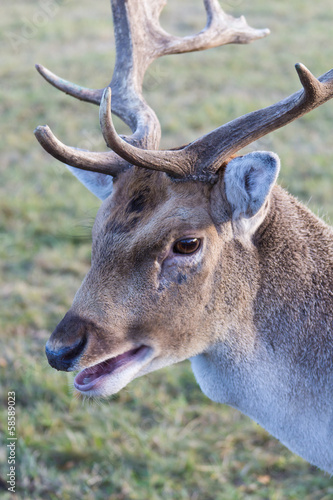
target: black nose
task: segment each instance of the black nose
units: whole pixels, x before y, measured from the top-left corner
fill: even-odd
[[[87,343],[87,336],[83,336],[80,340],[73,345],[69,346],[62,347],[56,350],[52,350],[48,345],[49,343],[46,344],[45,352],[49,363],[52,367],[58,370],[66,371],[70,371],[75,370],[75,363],[79,358],[82,354],[84,350]]]

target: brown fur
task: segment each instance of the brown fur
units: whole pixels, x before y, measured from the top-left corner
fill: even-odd
[[[183,351],[182,359],[198,352],[198,337],[206,337],[212,321],[220,325],[221,319],[238,330],[245,318],[252,317],[255,323],[263,324],[272,349],[282,348],[290,333],[285,331],[284,323],[289,323],[291,318],[296,331],[330,318],[332,294],[329,284],[333,281],[332,271],[333,252],[331,230],[277,186],[271,198],[271,206],[264,222],[255,235],[252,248],[233,238],[229,206],[217,186],[213,188],[200,183],[180,183],[172,180],[162,173],[134,169],[126,172],[116,181],[112,197],[103,204],[95,223],[93,234],[92,268],[74,302],[73,310],[82,317],[94,321],[96,328],[91,334],[90,347],[82,359],[82,365],[95,363],[102,352],[118,351],[127,333],[136,330],[138,339],[158,341],[163,352],[175,349]],[[212,249],[200,269],[183,274],[177,272],[167,290],[155,291],[154,260],[159,259],[167,243],[191,229],[207,234]],[[219,319],[211,318],[210,312],[218,301]],[[318,309],[328,309],[327,314],[316,319]],[[317,351],[329,334],[325,329]],[[303,333],[311,343],[311,330]],[[196,345],[193,349],[191,340],[194,336]],[[101,348],[92,347],[97,343]]]
[[[86,346],[81,357],[70,369],[82,369],[145,344],[154,350],[154,364],[140,372],[136,376],[169,364],[199,355],[200,363],[194,371],[204,392],[213,399],[233,405],[254,418],[298,453],[319,466],[333,471],[333,457],[323,459],[322,444],[314,445],[311,454],[307,455],[306,438],[308,426],[302,424],[303,416],[312,412],[328,426],[333,426],[331,391],[333,384],[332,364],[333,354],[333,231],[281,188],[275,185],[261,210],[262,222],[252,236],[243,234],[232,217],[232,210],[226,198],[223,170],[218,182],[213,186],[198,182],[176,182],[163,173],[132,169],[121,175],[114,185],[114,192],[100,207],[93,230],[92,266],[75,297],[71,310],[53,333],[48,343],[49,349],[55,352],[75,346],[85,337]],[[176,261],[166,258],[174,242],[185,235],[202,239],[201,257]],[[292,421],[289,412],[295,416],[296,428],[288,428]],[[278,429],[286,429],[286,437]]]

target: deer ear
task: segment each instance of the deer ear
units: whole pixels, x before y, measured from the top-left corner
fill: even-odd
[[[226,195],[233,212],[233,219],[250,218],[257,214],[267,198],[276,180],[280,167],[280,162],[279,157],[273,152],[256,151],[240,157],[235,158],[228,163],[224,176]]]
[[[75,177],[90,191],[101,200],[105,199],[111,194],[113,185],[113,180],[112,176],[90,171],[81,170],[81,169],[66,165],[66,166]]]

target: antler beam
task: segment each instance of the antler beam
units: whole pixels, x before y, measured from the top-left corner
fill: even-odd
[[[203,180],[209,180],[212,176],[231,155],[263,136],[293,121],[308,112],[314,109],[333,97],[333,69],[316,79],[304,65],[298,63],[295,67],[304,89],[271,106],[250,113],[236,119],[220,127],[179,150],[161,151],[143,151],[128,144],[118,136],[111,122],[111,114],[104,113],[104,119],[108,124],[102,124],[108,145],[120,156],[138,166],[168,172],[173,169],[173,176]],[[105,110],[105,103],[100,107]]]
[[[333,69],[316,79],[304,65],[297,63],[296,70],[304,89],[299,91],[271,106],[250,113],[236,119],[216,129],[179,150],[160,151],[148,150],[143,150],[125,142],[115,131],[110,112],[111,91],[104,92],[100,108],[100,119],[102,131],[107,145],[127,162],[146,168],[163,171],[174,177],[178,178],[211,181],[219,168],[231,155],[263,136],[291,122],[322,104],[333,97]],[[102,154],[104,158],[103,168],[107,171],[107,153]],[[113,167],[110,162],[110,172],[111,176]]]
[[[270,34],[268,29],[257,30],[248,26],[244,17],[234,18],[224,13],[217,0],[204,0],[207,17],[206,27],[197,35],[180,38],[172,35],[163,30],[159,22],[160,14],[166,0],[111,0],[114,23],[116,50],[116,61],[112,80],[109,85],[112,89],[112,111],[122,119],[131,129],[133,134],[125,138],[127,142],[140,148],[157,150],[160,140],[160,124],[154,112],[148,105],[142,95],[142,86],[144,75],[148,67],[155,59],[164,55],[202,50],[229,43],[247,43]],[[60,143],[48,128],[38,127],[35,132],[37,139],[47,151],[61,161],[76,167],[88,170],[99,168],[97,164],[100,159],[100,153],[87,153],[89,160],[86,166],[83,153]],[[40,65],[36,65],[37,70],[47,81],[57,88],[79,99],[100,105],[104,89],[90,89],[78,86],[59,77]],[[105,153],[110,168],[109,173],[128,167],[128,163],[119,160],[114,153]]]

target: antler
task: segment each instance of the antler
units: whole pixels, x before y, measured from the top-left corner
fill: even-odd
[[[215,179],[215,174],[222,164],[234,153],[263,136],[291,122],[322,104],[333,97],[333,69],[316,79],[304,65],[297,63],[295,67],[304,89],[271,106],[250,113],[240,117],[220,127],[182,148],[177,150],[161,151],[143,150],[125,142],[116,132],[112,122],[111,111],[111,89],[106,89],[102,97],[100,108],[100,121],[103,135],[108,146],[129,163],[145,168],[163,171],[176,178],[210,181]],[[101,168],[97,171],[110,174],[110,164],[108,167],[108,153],[83,153],[88,163],[92,154],[99,158]],[[50,133],[48,127],[44,133]]]
[[[109,86],[112,90],[112,111],[122,119],[131,128],[133,135],[125,138],[126,142],[139,148],[154,150],[158,148],[161,134],[159,122],[154,112],[148,105],[142,95],[142,86],[144,75],[148,67],[155,59],[164,55],[202,50],[229,43],[247,43],[270,34],[268,29],[257,30],[248,26],[244,17],[234,18],[224,13],[217,0],[204,0],[207,17],[206,27],[197,35],[180,38],[169,34],[163,30],[159,23],[159,16],[166,0],[111,0],[114,24],[116,47],[116,61],[112,80]],[[52,155],[61,161],[75,167],[115,175],[127,168],[129,164],[112,151],[105,153],[84,152],[65,145],[58,140],[47,126],[36,128],[35,135],[42,146]],[[79,99],[100,105],[104,89],[97,90],[84,88],[62,79],[40,65],[35,66],[44,78],[55,87]]]
[[[150,169],[165,171],[175,177],[197,180],[208,181],[214,178],[214,174],[229,157],[247,145],[276,129],[280,128],[319,106],[333,97],[333,69],[316,79],[304,65],[298,62],[295,66],[303,89],[271,106],[244,115],[222,126],[184,147],[178,150],[160,151],[149,151],[136,148],[122,140],[117,134],[113,125],[111,115],[108,111],[111,95],[111,91],[105,92],[101,105],[101,126],[106,143],[121,157],[138,166]]]

